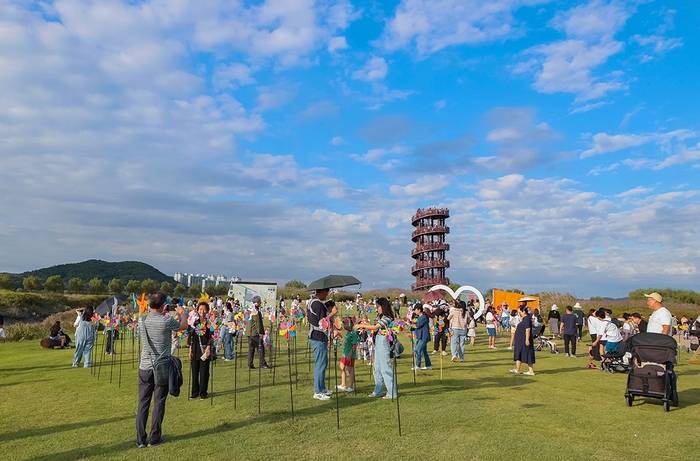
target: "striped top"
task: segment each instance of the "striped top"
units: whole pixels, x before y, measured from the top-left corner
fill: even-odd
[[[139,365],[139,369],[144,370],[149,370],[153,369],[153,363],[164,351],[166,355],[170,355],[172,340],[172,331],[176,331],[180,329],[180,323],[175,317],[167,316],[155,311],[151,311],[148,316],[142,318],[140,336],[142,344],[142,352]],[[147,330],[148,336],[146,335]]]

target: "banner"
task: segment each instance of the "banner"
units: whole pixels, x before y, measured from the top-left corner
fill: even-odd
[[[535,301],[528,302],[528,306],[534,309],[536,308],[540,309],[540,298],[535,296],[497,290],[494,289],[492,295],[492,303],[499,313],[501,312],[501,305],[504,300],[507,302],[510,310],[515,309],[519,306],[518,300],[524,297],[530,297],[535,299]]]
[[[253,296],[257,295],[261,297],[263,306],[276,306],[277,300],[277,283],[253,282],[248,282],[238,281],[236,282],[231,282],[228,294],[229,297],[238,300],[242,306],[249,307],[252,303]]]

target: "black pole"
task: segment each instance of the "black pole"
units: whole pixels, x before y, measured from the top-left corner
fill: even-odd
[[[112,329],[111,331],[110,329],[111,337],[110,345],[111,356],[110,377],[110,384],[112,383],[113,375],[113,371],[115,363],[115,359],[116,355],[115,350],[115,340],[114,329]]]
[[[298,362],[297,351],[297,347],[296,334],[294,337],[294,353],[295,373],[295,384],[297,391],[298,389]]]
[[[262,352],[264,345],[259,343],[258,354],[259,361],[258,372],[258,414],[262,413],[261,412],[261,389],[262,367],[261,365],[262,361]]]
[[[100,357],[100,362],[99,364],[97,376],[98,380],[100,380],[102,363],[104,358],[104,355],[106,351],[106,337],[103,341],[103,351]]]
[[[292,415],[292,419],[294,419],[294,415],[293,394],[292,378],[291,357],[291,352],[290,348],[289,341],[287,341],[288,349],[287,347],[288,353],[288,363],[289,377],[290,395],[291,411]]]
[[[123,348],[124,343],[123,338],[120,338],[120,350],[119,369],[118,387],[119,389],[121,384],[122,368]]]
[[[416,385],[416,372],[417,374],[416,367],[416,353],[413,338],[411,338],[412,351],[413,363],[412,369],[413,373],[413,377],[414,385]]]
[[[192,394],[192,380],[193,368],[192,359],[190,358],[189,360],[190,364],[188,376],[188,398],[191,398]]]
[[[135,348],[134,350],[135,342],[135,337],[136,331],[134,328],[131,332],[132,339],[131,344],[131,358],[132,370],[134,369],[135,355]],[[178,358],[179,356],[179,348],[178,350]]]
[[[339,408],[339,403],[338,380],[338,375],[337,348],[338,347],[334,346],[334,363],[335,385],[335,392],[337,424],[337,428],[340,429]]]
[[[236,409],[237,403],[237,367],[239,354],[236,350],[236,349],[238,345],[238,332],[236,332],[236,336],[234,340],[234,350],[235,354],[234,361],[234,409]]]
[[[398,430],[399,436],[402,436],[401,424],[400,417],[399,396],[398,387],[397,364],[396,354],[394,354],[394,395],[396,399],[397,411],[398,426]]]
[[[215,366],[212,366],[215,364],[215,360],[213,359],[211,360],[210,360],[212,367],[211,365],[210,380],[210,399],[211,401],[210,406],[213,406],[214,388],[214,370]]]
[[[96,374],[96,368],[97,368],[94,362],[95,362],[96,354],[96,350],[99,351],[99,342],[98,329],[95,329],[93,333],[94,338],[93,339],[93,347],[91,351],[91,375],[94,377]]]

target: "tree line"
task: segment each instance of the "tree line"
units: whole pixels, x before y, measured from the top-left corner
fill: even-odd
[[[74,277],[66,281],[59,275],[48,276],[44,282],[35,275],[25,277],[22,281],[22,287],[16,291],[38,292],[43,291],[50,293],[62,293],[66,292],[76,294],[128,294],[133,293],[137,294],[144,293],[150,294],[161,290],[169,296],[188,296],[196,298],[202,295],[201,287],[197,285],[189,287],[181,283],[174,285],[168,281],[160,283],[150,278],[141,281],[137,280],[129,280],[125,285],[119,278],[114,278],[106,284],[99,278],[95,277],[86,282],[82,278]],[[229,285],[207,285],[203,290],[211,296],[223,296],[228,293]],[[0,274],[0,289],[9,290],[15,290],[15,280],[8,274]]]

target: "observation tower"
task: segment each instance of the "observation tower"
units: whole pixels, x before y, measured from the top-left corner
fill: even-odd
[[[450,228],[444,223],[449,216],[449,208],[431,208],[417,209],[416,213],[412,218],[412,224],[416,229],[412,234],[412,241],[417,245],[412,251],[412,258],[416,260],[411,270],[416,279],[411,290],[422,290],[427,289],[437,284],[449,285],[450,281],[445,274],[446,268],[450,268],[450,264],[446,257],[446,251],[450,250],[450,245],[446,243],[445,236],[450,232]]]

